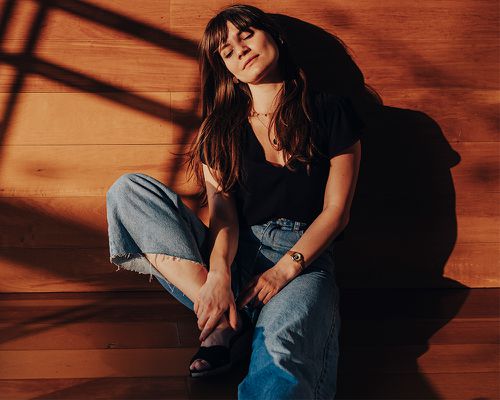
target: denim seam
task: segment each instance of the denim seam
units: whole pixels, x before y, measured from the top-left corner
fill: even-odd
[[[337,310],[335,309],[338,303],[336,300],[338,295],[335,295],[333,301],[334,303],[333,314],[331,322],[331,327],[327,339],[325,346],[323,357],[323,365],[317,382],[315,386],[315,394],[314,398],[319,400],[320,389],[326,372],[328,360],[330,345],[334,334],[336,323],[336,316]]]
[[[255,255],[254,259],[250,267],[251,273],[253,274],[255,263],[259,254],[260,251],[263,245],[263,242],[264,236],[268,228],[271,224],[272,220],[269,220],[264,226],[264,227],[263,231],[259,240],[260,243]]]

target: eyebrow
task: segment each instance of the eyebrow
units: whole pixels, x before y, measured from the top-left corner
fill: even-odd
[[[218,51],[220,52],[221,51],[226,47],[230,45],[227,41],[226,43],[222,45]],[[240,36],[243,32],[247,31],[247,29],[240,29],[237,34],[237,36]]]

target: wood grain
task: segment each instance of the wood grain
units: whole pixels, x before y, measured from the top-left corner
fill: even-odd
[[[131,1],[95,1],[91,3],[54,2],[50,3],[16,2],[2,42],[0,85],[0,112],[5,115],[0,156],[0,196],[4,213],[0,233],[5,290],[65,290],[152,289],[128,275],[110,275],[102,257],[107,240],[103,198],[110,185],[125,172],[142,172],[157,178],[189,199],[196,188],[176,155],[194,139],[200,124],[199,81],[197,66],[197,47],[207,21],[226,3],[218,1],[200,3],[148,0],[137,11]],[[367,0],[354,4],[323,0],[308,8],[297,0],[273,3],[272,12],[290,17],[283,23],[291,51],[316,85],[336,90],[344,81],[368,127],[363,143],[362,167],[350,225],[348,246],[339,245],[339,281],[348,286],[498,287],[499,240],[498,173],[500,119],[497,112],[500,81],[497,71],[499,9],[487,1],[448,0],[438,3],[385,2],[382,8]],[[366,82],[380,94],[383,106],[378,106],[359,93]],[[377,249],[370,259],[349,259],[350,250],[360,246]],[[77,260],[68,267],[69,248],[74,249]],[[15,283],[17,274],[30,275],[23,284]],[[381,274],[375,274],[373,264],[384,265]],[[383,249],[387,247],[399,249],[393,256]],[[22,256],[16,250],[37,248]],[[338,45],[336,37],[343,40],[347,48]],[[24,49],[31,39],[33,51]],[[197,213],[207,213],[191,203]],[[265,10],[269,5],[257,2]]]

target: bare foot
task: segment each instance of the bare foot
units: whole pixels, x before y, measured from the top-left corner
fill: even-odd
[[[221,323],[207,336],[200,346],[203,347],[208,347],[216,345],[221,345],[229,347],[229,342],[232,337],[238,332],[242,329],[242,318],[238,312],[238,328],[236,331],[232,329],[225,315],[223,315],[221,319]],[[197,359],[190,365],[190,369],[200,371],[210,367],[209,362],[203,359]]]

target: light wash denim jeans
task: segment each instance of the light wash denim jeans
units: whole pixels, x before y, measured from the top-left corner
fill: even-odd
[[[238,386],[238,398],[263,400],[290,399],[333,399],[336,391],[340,325],[339,292],[335,279],[333,247],[331,246],[301,273],[277,293],[267,304],[254,307],[250,302],[244,309],[253,320],[254,330],[248,374]],[[124,174],[112,184],[106,194],[110,262],[122,268],[154,276],[165,289],[184,305],[193,311],[193,302],[166,279],[145,257],[144,253],[166,254],[202,264],[208,269],[209,256],[207,247],[208,229],[191,209],[187,207],[176,192],[150,176],[139,173]],[[269,269],[297,242],[307,228],[305,223],[284,218],[276,218],[262,224],[240,229],[237,254],[231,268],[231,285],[236,300],[240,290],[252,277]]]

